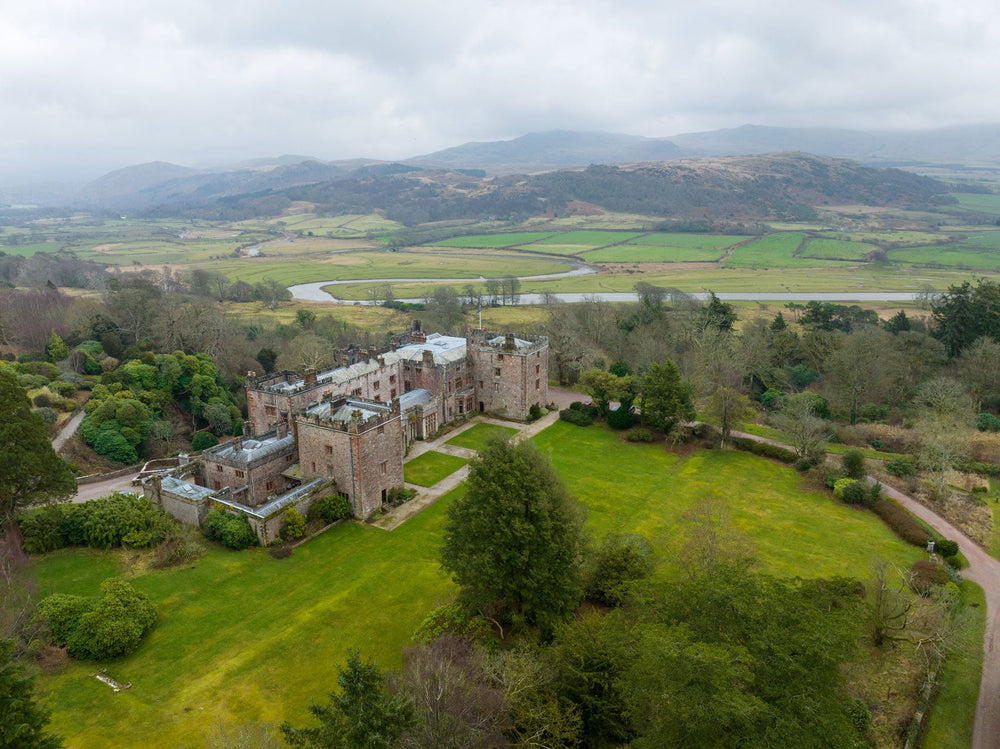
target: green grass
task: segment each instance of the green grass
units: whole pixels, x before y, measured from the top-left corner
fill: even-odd
[[[813,267],[821,267],[838,264],[837,261],[824,260],[798,257],[797,252],[807,236],[800,232],[780,232],[763,236],[735,249],[730,257],[723,262],[726,268],[742,267],[757,268],[784,268],[808,266]]]
[[[488,423],[480,423],[452,438],[447,440],[446,444],[478,451],[482,449],[488,442],[497,437],[509,438],[519,430]]]
[[[801,257],[849,261],[860,261],[864,259],[877,249],[874,245],[866,243],[824,238],[812,238],[807,241],[804,250],[800,253]]]
[[[431,487],[439,481],[455,472],[468,463],[467,459],[444,453],[429,451],[407,462],[404,466],[404,480],[408,483],[416,484],[420,486]]]
[[[590,262],[605,262],[609,263],[620,262],[646,263],[667,262],[718,262],[724,255],[726,250],[714,249],[684,248],[664,246],[649,246],[628,244],[620,246],[599,249],[583,253],[583,258]]]
[[[958,200],[960,206],[965,209],[991,215],[1000,216],[1000,195],[994,194],[958,193],[954,195]]]
[[[543,247],[550,244],[559,245],[574,245],[586,247],[600,247],[616,243],[628,241],[642,236],[642,232],[629,232],[586,230],[579,230],[554,235],[535,243],[539,246]]]
[[[553,235],[553,232],[546,231],[544,232],[514,232],[466,236],[447,239],[434,242],[433,246],[472,248],[502,248],[513,247],[527,243],[537,241]]]
[[[583,499],[588,509],[588,527],[599,537],[608,532],[638,531],[654,541],[659,548],[669,547],[683,525],[683,516],[699,499],[712,498],[725,505],[735,527],[748,536],[765,571],[784,576],[863,575],[872,553],[906,567],[925,553],[905,544],[872,514],[836,502],[827,495],[805,490],[802,477],[794,469],[736,451],[700,451],[682,459],[659,445],[641,445],[624,442],[618,434],[596,425],[582,429],[560,421],[534,438],[535,443],[546,453],[571,492]],[[863,548],[864,554],[844,553]]]
[[[786,434],[775,428],[756,424],[742,424],[739,430],[751,434],[784,443],[789,445],[790,439]],[[897,454],[878,451],[870,448],[853,448],[860,450],[866,458],[882,460],[888,460],[899,457]],[[822,447],[826,453],[842,454],[853,447],[851,446],[837,443],[823,442]]]
[[[971,746],[976,707],[981,679],[983,662],[983,639],[985,630],[986,602],[982,588],[967,580],[962,587],[963,605],[957,613],[959,630],[966,632],[964,647],[950,655],[943,670],[940,689],[929,716],[924,739],[921,745],[925,749],[961,749]]]
[[[643,235],[631,240],[628,244],[647,246],[698,249],[725,249],[735,244],[751,239],[751,236],[739,235],[720,235],[706,234],[657,232]]]
[[[160,612],[157,626],[135,655],[107,664],[110,676],[134,686],[118,695],[93,678],[95,663],[72,664],[60,673],[40,673],[35,681],[53,712],[53,727],[71,747],[140,746],[161,747],[200,746],[217,725],[309,724],[307,706],[335,687],[335,667],[353,647],[388,668],[399,665],[399,650],[429,610],[454,596],[454,588],[440,569],[438,554],[446,510],[459,488],[390,533],[358,523],[340,524],[301,547],[288,560],[272,560],[263,549],[237,553],[215,548],[190,567],[140,574],[130,581],[154,600]],[[589,510],[588,528],[598,537],[611,530],[644,532],[666,555],[679,533],[684,513],[700,498],[716,497],[727,506],[734,524],[752,539],[765,570],[779,575],[862,574],[872,553],[905,567],[922,553],[901,543],[870,513],[851,509],[825,495],[803,490],[801,476],[791,469],[741,452],[703,450],[681,458],[659,445],[632,445],[607,429],[557,423],[534,438],[567,485]],[[35,561],[40,591],[95,595],[101,580],[120,572],[117,556],[79,549],[44,555]],[[464,434],[482,439],[491,425],[480,424]]]

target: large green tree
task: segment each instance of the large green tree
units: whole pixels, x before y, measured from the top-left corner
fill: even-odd
[[[641,400],[641,410],[643,422],[668,434],[683,420],[692,420],[695,416],[695,411],[692,401],[692,387],[682,380],[680,373],[674,362],[669,359],[662,363],[652,363],[639,380],[639,393]]]
[[[49,715],[34,700],[31,680],[13,659],[13,644],[8,641],[0,640],[0,746],[18,749],[56,749],[62,745],[59,738],[45,731]]]
[[[471,464],[464,497],[450,505],[442,550],[442,566],[461,587],[460,597],[474,607],[522,616],[543,625],[552,624],[577,604],[581,596],[580,556],[583,514],[576,500],[567,492],[545,457],[529,443],[515,445],[499,440],[488,445]]]
[[[63,500],[76,490],[76,482],[69,467],[54,451],[49,440],[48,428],[32,410],[27,396],[11,372],[0,369],[0,554],[10,560],[23,559],[24,555],[16,517],[21,510],[49,501]]]

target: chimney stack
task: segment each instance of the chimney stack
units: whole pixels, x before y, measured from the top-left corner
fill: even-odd
[[[308,387],[315,385],[317,380],[317,373],[315,367],[308,367],[305,371],[304,379],[305,381],[305,385]]]

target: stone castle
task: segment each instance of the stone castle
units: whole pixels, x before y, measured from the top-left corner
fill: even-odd
[[[388,501],[391,489],[403,486],[403,460],[410,442],[433,436],[442,426],[483,412],[524,422],[532,407],[547,404],[548,343],[545,337],[470,331],[464,338],[413,331],[381,349],[352,349],[338,354],[340,365],[320,373],[308,368],[302,377],[288,370],[259,377],[248,372],[246,391],[248,417],[241,437],[204,451],[199,459],[143,481],[144,491],[181,522],[199,524],[212,507],[245,514],[263,544],[276,538],[284,511],[293,506],[304,513],[313,499],[335,491],[349,500],[355,518],[368,519]]]

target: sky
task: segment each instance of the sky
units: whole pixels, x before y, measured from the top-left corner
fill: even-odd
[[[471,141],[502,140],[551,129],[596,130],[658,137],[744,125],[903,130],[1000,122],[1000,14],[991,0],[439,0],[5,0],[0,18],[0,185],[92,179],[112,169],[156,160],[197,167],[284,154],[301,154],[327,160],[360,157],[399,160]]]

